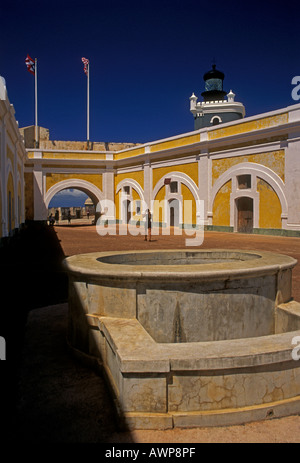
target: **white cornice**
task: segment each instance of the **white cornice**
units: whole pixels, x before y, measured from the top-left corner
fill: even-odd
[[[190,111],[194,114],[202,113],[205,114],[209,113],[222,112],[222,113],[226,112],[234,112],[241,113],[244,117],[245,115],[245,108],[243,104],[238,102],[229,102],[225,101],[213,102],[203,102],[197,103],[196,108]]]
[[[59,164],[57,165],[100,167],[106,166],[116,168],[139,164],[150,160],[151,163],[161,160],[165,155],[177,157],[181,155],[187,155],[198,150],[200,155],[201,150],[215,150],[219,147],[225,147],[231,145],[233,150],[235,144],[256,141],[273,136],[290,135],[300,133],[300,120],[298,116],[300,113],[300,104],[296,104],[288,107],[254,116],[249,117],[232,122],[221,124],[213,127],[205,128],[158,140],[122,150],[118,151],[91,151],[90,153],[95,155],[95,159],[73,159],[63,158],[42,159],[42,164]],[[282,114],[288,112],[293,114],[291,121],[270,127],[266,127],[247,132],[239,133],[214,139],[209,139],[209,134],[211,131],[228,128],[253,121],[257,121],[263,118],[270,117]],[[149,147],[199,134],[200,141],[180,146],[163,149],[153,152],[149,152]],[[102,154],[110,155],[129,152],[131,153],[145,147],[145,153],[119,159],[97,159],[96,154]],[[26,149],[29,152],[70,153],[88,154],[89,150],[84,150]],[[30,158],[27,163],[35,163],[36,160]]]

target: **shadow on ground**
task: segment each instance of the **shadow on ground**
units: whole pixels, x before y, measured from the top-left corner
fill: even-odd
[[[65,256],[54,228],[41,224],[33,226],[28,225],[20,233],[6,241],[0,248],[0,273],[2,292],[5,297],[0,314],[0,335],[4,337],[6,342],[6,362],[1,362],[1,416],[6,424],[5,430],[7,435],[3,441],[14,443],[81,442],[104,442],[111,434],[117,430],[111,401],[103,378],[74,359],[67,346],[66,338],[67,314],[68,278],[61,265]]]

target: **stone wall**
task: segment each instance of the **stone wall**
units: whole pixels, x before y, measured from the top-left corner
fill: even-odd
[[[87,141],[75,141],[53,140],[50,139],[50,132],[48,128],[38,127],[39,135],[39,148],[44,150],[48,149],[69,150],[87,150],[87,149],[95,151],[117,151],[130,148],[139,145],[138,143],[131,143],[123,142],[125,143],[103,142],[90,142],[88,147]],[[23,137],[26,148],[35,148],[34,144],[35,138],[35,126],[29,126],[27,127],[20,128],[20,132]]]

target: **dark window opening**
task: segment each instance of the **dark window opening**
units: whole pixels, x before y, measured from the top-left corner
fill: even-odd
[[[173,193],[177,193],[178,191],[178,183],[173,181],[173,182],[170,183],[170,192]]]
[[[251,175],[241,175],[237,177],[238,183],[238,189],[251,189]]]
[[[214,117],[216,118],[213,118],[212,123],[212,125],[218,125],[220,123],[220,119],[218,117]]]

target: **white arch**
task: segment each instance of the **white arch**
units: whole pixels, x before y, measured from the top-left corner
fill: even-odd
[[[155,200],[156,196],[161,188],[164,186],[164,182],[166,178],[171,178],[172,181],[176,181],[180,183],[185,185],[191,192],[195,200],[196,206],[196,222],[198,226],[201,222],[201,220],[203,213],[201,206],[199,192],[198,188],[196,184],[187,174],[177,171],[173,171],[163,176],[157,183],[153,191],[152,196],[153,200]],[[183,222],[182,213],[182,202],[183,198],[181,193],[179,194],[171,194],[171,192],[167,198],[166,206],[165,215],[167,222],[167,227],[169,224],[170,204],[169,201],[176,198],[179,202],[179,222],[182,223]]]
[[[74,178],[75,179],[70,179],[61,181],[57,183],[50,188],[45,195],[44,200],[46,208],[48,208],[50,202],[54,195],[62,190],[67,189],[75,188],[80,190],[92,197],[90,198],[97,203],[104,199],[104,195],[102,191],[97,187],[93,184],[87,181]]]
[[[249,174],[253,174],[257,179],[257,177],[262,179],[269,183],[276,193],[280,201],[282,210],[282,215],[287,215],[288,211],[288,207],[287,200],[285,194],[285,186],[281,178],[273,171],[269,168],[259,164],[247,162],[244,162],[231,167],[217,179],[212,188],[211,200],[210,201],[209,210],[212,211],[214,202],[216,195],[220,189],[224,184],[238,175]],[[241,189],[241,196],[245,196],[245,191]]]
[[[215,115],[211,118],[210,123],[213,124],[214,119],[217,119],[219,122],[220,124],[222,121],[222,120],[220,116],[216,115]]]
[[[173,181],[177,181],[185,185],[192,193],[197,205],[197,201],[200,201],[200,199],[197,185],[196,184],[188,175],[181,172],[175,171],[174,171],[165,175],[158,181],[153,190],[153,194],[152,196],[154,200],[158,192],[164,185],[164,180],[171,177]]]
[[[136,190],[139,196],[142,201],[142,204],[145,205],[145,197],[144,192],[140,184],[135,180],[128,178],[126,178],[119,182],[116,188],[116,195],[121,189],[120,208],[120,219],[122,223],[127,223],[127,212],[128,208],[127,201],[132,202],[133,200],[132,193],[129,195],[123,195],[122,189],[126,186],[130,186],[132,188]]]
[[[141,200],[145,201],[144,191],[143,190],[139,183],[135,180],[131,179],[127,178],[129,179],[124,179],[118,183],[116,190],[116,194],[117,193],[125,186],[130,186],[135,189],[138,193],[141,199]]]

